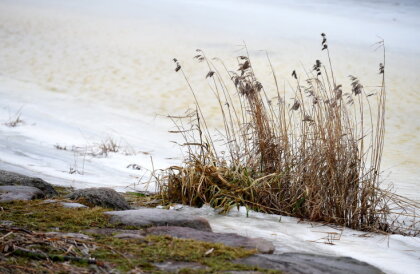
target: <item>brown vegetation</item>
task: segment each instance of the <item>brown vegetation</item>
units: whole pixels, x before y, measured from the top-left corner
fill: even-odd
[[[221,208],[226,211],[235,206],[243,206],[258,211],[299,217],[314,221],[333,223],[361,230],[418,234],[418,221],[407,221],[407,217],[416,217],[414,211],[419,205],[381,188],[379,179],[385,129],[385,48],[382,41],[377,44],[383,51],[383,62],[379,66],[381,84],[374,93],[368,94],[356,76],[350,76],[350,86],[347,93],[334,76],[326,35],[322,33],[322,50],[327,53],[328,61],[327,66],[316,60],[312,70],[302,79],[295,70],[291,73],[295,84],[294,97],[289,104],[286,99],[286,91],[280,89],[268,54],[267,58],[276,84],[275,97],[269,99],[273,91],[267,91],[256,77],[246,46],[244,48],[246,54],[237,58],[239,70],[232,72],[219,59],[208,59],[201,49],[195,59],[206,64],[209,71],[206,77],[219,105],[224,125],[223,144],[217,143],[208,126],[197,99],[197,95],[190,85],[179,61],[175,59],[176,68],[185,78],[196,102],[197,110],[186,117],[193,125],[189,130],[183,121],[173,118],[185,140],[186,155],[183,165],[168,168],[159,179],[160,191],[163,198],[171,201],[197,206],[207,203],[216,208]],[[226,71],[231,81],[229,85],[223,80],[222,69]]]

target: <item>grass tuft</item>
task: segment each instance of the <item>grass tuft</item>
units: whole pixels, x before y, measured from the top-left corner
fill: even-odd
[[[335,78],[326,35],[322,33],[322,50],[328,55],[326,65],[317,59],[310,71],[303,76],[295,70],[291,73],[292,91],[281,90],[267,53],[267,61],[271,68],[276,90],[266,90],[255,74],[247,48],[243,46],[245,54],[237,57],[238,69],[230,70],[217,58],[209,59],[201,49],[194,58],[208,67],[208,72],[205,77],[220,107],[220,118],[223,123],[223,128],[217,138],[211,132],[199,104],[197,94],[193,89],[178,60],[174,59],[176,70],[185,78],[196,103],[196,110],[185,117],[192,126],[185,126],[184,120],[171,117],[177,127],[177,132],[183,135],[186,154],[182,165],[168,168],[158,179],[161,197],[165,200],[197,206],[207,203],[226,212],[237,205],[258,211],[293,216],[310,220],[337,224],[360,230],[419,234],[415,211],[420,205],[380,188],[380,168],[384,143],[386,90],[385,79],[385,47],[382,40],[377,46],[383,49],[383,61],[379,66],[379,87],[374,91],[367,92],[356,76],[350,76],[349,86],[345,87]],[[407,221],[407,217],[414,217],[412,221]]]

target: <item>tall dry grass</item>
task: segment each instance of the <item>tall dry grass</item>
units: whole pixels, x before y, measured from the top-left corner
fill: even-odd
[[[183,135],[187,154],[182,165],[168,168],[159,181],[160,194],[169,201],[198,206],[207,203],[226,212],[235,206],[245,206],[252,210],[298,217],[310,220],[337,224],[360,230],[411,233],[418,233],[418,222],[412,221],[402,224],[409,217],[415,217],[415,211],[419,205],[380,188],[380,167],[384,143],[386,90],[385,81],[385,47],[382,41],[377,46],[383,49],[383,62],[379,66],[380,87],[373,93],[368,94],[356,76],[350,76],[347,93],[342,83],[335,79],[326,36],[322,33],[322,50],[327,53],[328,64],[323,64],[317,59],[311,71],[302,76],[294,70],[291,77],[295,84],[294,99],[290,102],[286,98],[285,90],[280,89],[275,72],[267,54],[267,61],[271,68],[275,85],[274,98],[269,96],[274,91],[267,91],[256,77],[246,46],[244,55],[237,57],[238,69],[230,72],[221,60],[208,58],[202,50],[197,50],[196,59],[208,67],[206,78],[219,105],[224,127],[221,134],[223,143],[217,142],[206,123],[205,117],[198,102],[198,95],[192,88],[178,60],[174,59],[177,71],[183,75],[196,102],[196,110],[185,117],[171,117],[179,129],[175,132]],[[230,83],[225,82],[224,74],[229,75]]]

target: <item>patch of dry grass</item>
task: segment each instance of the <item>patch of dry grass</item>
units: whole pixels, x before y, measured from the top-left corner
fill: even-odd
[[[16,127],[24,123],[25,122],[21,119],[21,115],[22,109],[21,107],[14,115],[9,115],[9,120],[3,124],[9,127]]]

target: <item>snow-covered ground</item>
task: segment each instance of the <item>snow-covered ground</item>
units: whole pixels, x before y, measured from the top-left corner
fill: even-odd
[[[265,238],[272,241],[276,248],[275,253],[290,252],[305,252],[326,255],[349,256],[376,266],[387,273],[419,273],[420,238],[406,237],[399,235],[393,235],[387,236],[375,234],[369,234],[345,228],[340,228],[301,221],[295,218],[251,212],[246,213],[246,209],[242,207],[239,211],[233,210],[226,216],[217,215],[212,208],[204,206],[200,209],[185,207],[178,210],[206,217],[210,222],[214,232],[234,232],[245,236]]]
[[[384,159],[384,179],[393,182],[398,193],[420,202],[419,164],[420,144],[418,137],[420,133],[420,96],[418,92],[420,65],[420,4],[416,1],[361,1],[357,0],[275,1],[236,0],[222,1],[158,0],[154,1],[128,0],[57,1],[3,0],[0,4],[0,168],[38,176],[56,184],[77,187],[108,186],[120,190],[145,189],[139,182],[146,180],[150,169],[167,167],[180,162],[181,154],[179,147],[173,143],[178,137],[167,132],[174,127],[165,115],[183,113],[194,102],[182,78],[173,71],[172,57],[178,57],[202,101],[202,107],[213,127],[220,123],[215,116],[217,104],[206,100],[210,90],[204,80],[207,70],[192,60],[196,48],[203,48],[209,55],[223,58],[228,66],[234,68],[234,56],[239,54],[237,46],[243,39],[247,42],[258,75],[268,89],[273,85],[265,56],[259,49],[268,50],[280,82],[288,86],[291,70],[311,67],[315,59],[326,60],[320,51],[320,32],[327,32],[337,78],[345,88],[349,88],[348,74],[358,75],[367,89],[374,89],[379,82],[378,67],[382,55],[371,47],[381,36],[387,43],[387,128]],[[213,215],[211,210],[205,208],[199,212],[209,218],[215,231],[232,231],[246,235],[263,237],[274,241],[277,251],[302,251],[349,256],[371,263],[390,273],[420,273],[420,238],[397,236],[366,235],[346,228],[342,232],[330,227],[300,222],[293,218],[253,213],[246,219],[242,211],[228,216]],[[111,138],[119,145],[119,151],[105,156],[97,155],[100,145]],[[334,235],[328,232],[340,232],[340,239],[331,241],[335,245],[325,244],[326,237]],[[18,112],[23,122],[14,128],[4,125],[17,117]],[[141,166],[141,170],[133,169],[133,164]]]
[[[64,94],[54,94],[38,89],[30,84],[7,81],[0,77],[2,84],[0,88],[0,96],[1,100],[0,117],[4,117],[0,130],[0,167],[7,164],[9,169],[13,169],[30,175],[47,176],[53,179],[52,183],[82,188],[100,186],[107,186],[123,191],[145,188],[138,183],[146,181],[152,168],[164,168],[180,162],[178,147],[169,141],[177,139],[168,137],[167,130],[172,127],[169,122],[158,117],[154,118],[138,116],[134,116],[122,109],[114,109]],[[102,156],[99,146],[112,139],[118,146],[118,152]],[[14,127],[9,127],[3,124],[14,119],[20,111],[22,123]],[[142,166],[141,170],[133,169],[132,164]]]

